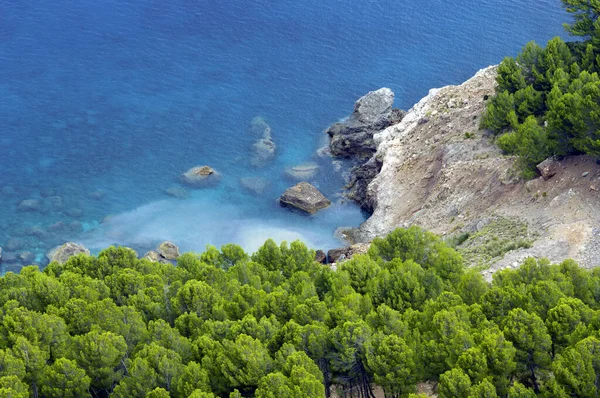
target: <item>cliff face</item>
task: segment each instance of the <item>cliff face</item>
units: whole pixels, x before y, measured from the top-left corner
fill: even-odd
[[[488,97],[494,95],[496,68],[490,67],[480,71],[465,83],[433,90],[410,110],[400,123],[391,126],[373,136],[377,149],[373,159],[382,164],[380,173],[368,184],[367,199],[374,209],[372,216],[360,226],[357,234],[360,241],[368,241],[400,227],[418,225],[441,235],[460,237],[457,248],[463,251],[468,262],[489,265],[488,276],[497,269],[517,266],[527,256],[548,257],[552,262],[573,258],[585,267],[600,264],[599,230],[600,224],[600,203],[598,193],[600,170],[593,160],[586,157],[570,158],[556,165],[556,174],[546,181],[542,177],[526,182],[520,180],[512,158],[503,156],[493,142],[493,138],[478,128]]]

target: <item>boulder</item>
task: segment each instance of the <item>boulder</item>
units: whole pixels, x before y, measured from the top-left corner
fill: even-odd
[[[152,262],[165,263],[169,263],[169,261],[168,261],[162,257],[159,253],[153,250],[152,251],[148,251],[142,258],[148,260]]]
[[[179,249],[175,244],[169,241],[165,241],[157,247],[156,252],[163,258],[167,260],[176,260],[180,256]]]
[[[247,190],[253,193],[253,194],[260,195],[264,194],[269,183],[265,178],[261,177],[241,177],[240,180],[240,185]]]
[[[394,93],[388,88],[382,88],[375,91],[370,92],[356,101],[352,115],[346,120],[334,124],[326,131],[330,138],[330,151],[335,156],[366,159],[376,152],[376,145],[373,139],[373,135],[389,126],[400,122],[406,113],[393,107]]]
[[[52,224],[48,227],[48,231],[52,233],[60,233],[65,232],[66,228],[67,230],[67,225],[63,222],[61,221],[55,222],[57,223]]]
[[[273,159],[275,155],[276,146],[274,142],[271,138],[260,138],[253,144],[252,148],[251,165],[255,167],[263,167],[267,163]]]
[[[560,163],[552,158],[548,158],[536,166],[536,167],[545,181],[549,179],[556,174],[560,166]]]
[[[68,217],[73,218],[78,218],[82,217],[83,213],[83,212],[81,209],[77,208],[71,208],[69,209],[68,209],[64,212]]]
[[[329,263],[336,263],[341,261],[350,259],[352,256],[367,253],[370,246],[370,243],[359,243],[350,246],[332,249],[328,251],[327,255]]]
[[[77,255],[82,253],[90,256],[90,251],[82,245],[72,242],[68,242],[51,250],[46,254],[46,256],[50,262],[56,262],[60,264],[64,264],[69,258]]]
[[[96,190],[98,191],[95,191],[88,193],[88,197],[92,199],[98,200],[102,200],[105,196],[106,194],[105,192],[101,190]]]
[[[318,173],[319,167],[318,163],[312,162],[306,162],[292,167],[286,168],[285,172],[286,176],[287,176],[295,180],[302,181],[306,181],[311,179]]]
[[[317,250],[315,253],[315,261],[319,262],[317,263],[326,264],[327,262],[327,257],[326,253],[322,250]]]
[[[186,184],[192,187],[197,188],[202,188],[216,184],[220,178],[220,174],[215,170],[209,166],[205,165],[203,166],[197,166],[192,168],[185,172],[182,176],[182,181]]]
[[[41,201],[37,199],[25,199],[27,200],[22,200],[18,205],[17,209],[20,211],[25,212],[37,212],[42,211],[43,207]]]
[[[306,182],[301,182],[296,185],[286,190],[281,196],[279,200],[282,206],[287,206],[312,214],[316,213],[319,210],[328,207],[331,203],[319,190],[312,185]]]

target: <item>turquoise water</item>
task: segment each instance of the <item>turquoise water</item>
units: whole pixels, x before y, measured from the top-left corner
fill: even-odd
[[[137,1],[129,0],[94,2],[82,0],[28,1],[0,0],[0,246],[4,248],[4,269],[13,269],[24,262],[42,262],[46,250],[69,239],[85,243],[95,252],[109,244],[128,244],[143,252],[155,246],[158,241],[171,239],[185,250],[202,251],[206,244],[238,243],[252,251],[269,236],[279,240],[305,239],[313,248],[330,248],[341,244],[332,235],[338,226],[357,226],[365,217],[356,206],[338,200],[343,181],[328,159],[315,156],[326,127],[349,114],[356,99],[371,90],[388,85],[396,94],[396,106],[407,109],[432,87],[462,82],[480,68],[499,62],[506,55],[513,55],[531,38],[542,43],[562,32],[561,23],[567,19],[559,1],[487,0],[474,3],[455,0],[421,2],[389,0],[272,1],[210,0]],[[284,178],[284,167],[311,160],[319,162],[321,170],[314,182],[335,204],[311,218],[281,209],[275,199],[293,182]],[[178,176],[192,166],[209,164],[223,175],[221,183],[214,188],[190,191],[187,200],[166,196],[164,190],[178,185]],[[255,139],[247,129],[254,116],[261,116],[271,126],[277,149],[274,161],[257,170],[249,165],[250,147]],[[263,176],[270,184],[262,195],[251,195],[239,185],[240,176]],[[17,210],[20,201],[37,199],[43,208],[30,213]]]

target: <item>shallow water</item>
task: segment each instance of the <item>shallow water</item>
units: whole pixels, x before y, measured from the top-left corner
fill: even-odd
[[[160,240],[172,239],[185,250],[202,251],[206,244],[238,243],[252,251],[269,236],[281,241],[301,238],[315,248],[330,248],[340,244],[332,235],[337,226],[357,226],[365,217],[355,205],[337,202],[343,181],[328,159],[317,158],[323,168],[314,182],[336,205],[309,218],[278,207],[276,199],[292,182],[282,176],[285,167],[315,158],[325,127],[349,114],[356,99],[371,90],[388,85],[396,94],[396,107],[408,108],[432,87],[460,83],[482,67],[499,62],[504,55],[514,55],[531,38],[543,43],[562,32],[561,23],[567,19],[559,1],[488,0],[472,3],[455,0],[434,0],[426,3],[403,0],[255,1],[228,0],[118,1],[0,1],[0,246],[4,248],[4,269],[15,269],[23,262],[41,261],[46,250],[68,239],[83,242],[96,251],[110,244],[125,244],[145,251]],[[191,198],[180,200],[166,196],[163,190],[178,185],[178,176],[190,167],[209,163],[224,176],[218,187],[188,192]],[[253,117],[261,116],[270,124],[277,147],[277,158],[263,169],[249,167],[249,150],[254,138],[247,130]],[[260,175],[271,181],[264,195],[255,196],[240,188],[239,177]],[[23,199],[39,199],[45,204],[41,211],[21,212],[16,207]],[[5,261],[31,251],[11,264]]]

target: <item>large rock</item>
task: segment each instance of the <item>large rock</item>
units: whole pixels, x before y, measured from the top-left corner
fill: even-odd
[[[186,184],[192,187],[197,188],[202,188],[216,184],[220,178],[220,174],[215,170],[209,166],[205,165],[203,166],[197,166],[192,168],[185,172],[182,176],[182,181]]]
[[[550,179],[551,177],[555,175],[560,167],[560,163],[552,158],[548,158],[536,166],[542,177],[546,180]]]
[[[167,260],[176,260],[180,256],[179,249],[175,244],[169,241],[165,241],[157,247],[156,252],[162,257]]]
[[[77,255],[82,253],[90,256],[90,251],[82,245],[72,242],[68,242],[64,244],[53,249],[46,254],[47,257],[50,262],[56,262],[60,264],[64,264],[69,258]]]
[[[392,108],[395,94],[388,88],[383,88],[370,92],[355,103],[354,112],[347,120],[333,124],[327,131],[330,138],[330,152],[335,156],[354,158],[367,158],[376,152],[376,145],[373,139],[373,135],[393,124],[399,123],[406,112]]]
[[[316,213],[319,210],[328,207],[331,203],[319,190],[312,185],[306,182],[301,182],[296,185],[286,190],[279,199],[282,206],[287,206],[312,214]]]
[[[159,253],[153,250],[146,252],[146,254],[141,258],[148,260],[152,262],[165,263],[169,263],[169,261],[168,261],[162,257]]]
[[[285,169],[285,174],[292,179],[299,181],[307,181],[313,178],[318,173],[319,167],[318,163],[312,162],[307,162],[291,167]]]

